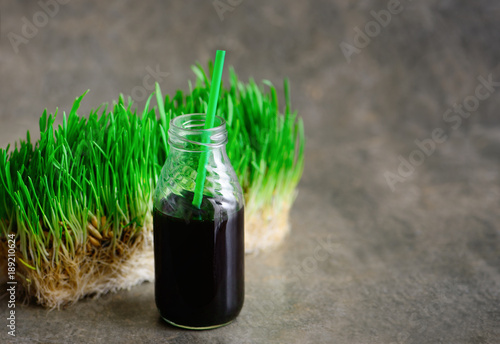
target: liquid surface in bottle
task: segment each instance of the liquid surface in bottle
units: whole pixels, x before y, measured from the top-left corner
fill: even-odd
[[[216,327],[228,323],[238,315],[243,305],[244,295],[244,208],[218,219],[186,219],[167,215],[155,207],[153,215],[154,223],[155,271],[155,294],[156,304],[163,318],[174,325],[192,328]],[[183,213],[178,211],[176,216]]]

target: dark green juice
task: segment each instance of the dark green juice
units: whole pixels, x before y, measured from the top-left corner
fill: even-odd
[[[244,294],[244,208],[218,219],[184,219],[168,215],[155,208],[153,213],[154,223],[155,281],[155,294],[156,304],[162,317],[168,322],[181,327],[202,329],[221,326],[235,319],[243,306]]]

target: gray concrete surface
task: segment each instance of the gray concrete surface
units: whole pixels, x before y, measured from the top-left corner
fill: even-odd
[[[231,10],[219,16],[211,1],[69,1],[15,51],[8,33],[22,34],[23,16],[30,20],[43,9],[35,1],[3,1],[0,7],[0,148],[24,136],[27,129],[35,131],[42,108],[68,110],[74,98],[89,88],[82,112],[142,86],[149,67],[168,74],[160,83],[165,92],[187,87],[191,64],[212,57],[217,48],[227,49],[226,64],[233,65],[242,78],[268,79],[279,85],[285,76],[291,79],[293,105],[304,119],[307,133],[306,167],[291,217],[292,233],[279,249],[246,258],[246,304],[236,322],[218,330],[195,332],[177,330],[162,323],[155,308],[152,283],[93,300],[87,299],[62,311],[49,312],[34,305],[19,307],[16,339],[6,336],[6,297],[0,299],[0,342],[18,343],[442,343],[500,343],[500,122],[499,118],[500,92],[500,5],[495,1],[418,1],[402,0],[396,9],[387,1],[232,1]],[[339,46],[353,48],[349,63]],[[372,35],[354,42],[358,29]],[[372,11],[379,14],[384,26],[376,23]],[[318,251],[322,241],[331,251]],[[382,15],[382,10],[394,10],[390,17]],[[393,178],[393,189],[386,181],[388,174]],[[494,81],[486,87],[479,87],[489,78]],[[423,149],[414,141],[425,142]]]

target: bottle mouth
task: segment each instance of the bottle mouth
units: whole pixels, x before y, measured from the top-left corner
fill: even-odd
[[[215,116],[213,128],[205,129],[206,114],[202,113],[196,113],[194,114],[188,114],[175,117],[170,121],[169,136],[169,144],[177,148],[192,151],[199,151],[203,147],[216,148],[226,144],[227,140],[226,122],[221,116]]]

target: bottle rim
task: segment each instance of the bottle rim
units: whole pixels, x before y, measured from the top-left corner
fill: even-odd
[[[216,115],[215,119],[220,121],[220,123],[209,129],[202,128],[195,128],[204,125],[206,117],[206,113],[193,113],[191,114],[186,114],[174,117],[170,122],[170,128],[175,128],[180,130],[193,131],[207,131],[212,132],[224,129],[226,124],[225,120],[221,117]],[[178,125],[177,122],[183,121],[191,117],[191,121],[186,121],[181,123],[189,123],[198,120],[198,121],[203,120],[203,123],[200,123],[193,126],[187,127]]]

